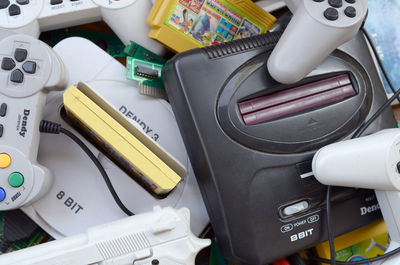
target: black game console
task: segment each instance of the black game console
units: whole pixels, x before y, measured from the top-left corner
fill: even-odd
[[[166,89],[183,137],[219,244],[224,255],[233,261],[248,264],[264,264],[327,240],[325,209],[326,187],[317,182],[311,171],[311,163],[314,153],[324,145],[347,138],[387,100],[386,95],[369,48],[362,33],[335,51],[319,66],[302,81],[294,85],[283,85],[276,82],[267,74],[266,62],[279,37],[278,32],[191,51],[179,54],[166,64],[163,74]],[[332,209],[334,235],[340,235],[382,218],[379,211],[366,212],[361,210],[378,204],[373,191],[347,188],[333,188]],[[366,134],[397,125],[390,109],[386,111],[367,129]]]

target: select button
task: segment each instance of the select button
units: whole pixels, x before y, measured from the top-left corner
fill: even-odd
[[[11,186],[15,188],[20,187],[24,182],[24,178],[22,174],[18,172],[13,172],[15,173],[10,174],[8,181]]]
[[[6,103],[2,103],[0,106],[0,116],[3,117],[6,115],[7,111],[7,105]]]

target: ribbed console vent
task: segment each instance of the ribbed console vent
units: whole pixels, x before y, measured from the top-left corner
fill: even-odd
[[[274,47],[278,41],[282,33],[283,32],[273,32],[248,38],[236,40],[229,42],[210,46],[202,48],[208,55],[209,59],[213,59],[245,51],[262,47],[266,46],[270,49]]]

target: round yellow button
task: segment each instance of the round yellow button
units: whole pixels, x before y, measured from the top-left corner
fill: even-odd
[[[11,163],[11,159],[10,155],[9,155],[6,153],[1,153],[0,156],[0,168],[4,168],[2,169],[9,167]]]

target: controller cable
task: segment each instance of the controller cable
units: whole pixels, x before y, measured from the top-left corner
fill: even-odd
[[[330,248],[330,252],[331,260],[327,259],[324,259],[312,256],[309,256],[309,258],[315,261],[328,264],[335,265],[350,265],[363,264],[370,263],[388,258],[400,252],[400,247],[396,249],[377,257],[368,259],[360,260],[362,261],[344,262],[336,261],[334,241],[333,232],[331,221],[331,196],[332,186],[328,186],[326,196],[326,215],[327,221],[328,239]],[[391,89],[394,93],[371,117],[352,135],[351,139],[357,138],[361,136],[366,130],[391,104],[391,103],[397,99],[399,100],[400,93],[400,89],[396,91],[391,79],[383,64],[375,47],[370,36],[364,27],[362,30],[369,44],[372,48],[374,55],[375,56],[379,66],[381,69],[384,77],[388,83]]]
[[[114,188],[107,173],[103,167],[100,162],[90,149],[74,134],[70,131],[64,128],[62,128],[61,124],[56,123],[50,121],[42,120],[39,126],[39,130],[41,133],[60,134],[60,133],[64,134],[70,138],[80,146],[83,150],[89,157],[98,169],[100,172],[114,200],[121,210],[129,216],[135,215],[122,203],[119,197]]]
[[[366,28],[362,28],[362,31],[364,34],[373,51],[374,55],[381,70],[389,86],[393,93],[396,93],[396,90],[394,85],[380,57],[376,47],[373,42],[372,38],[368,32]],[[400,99],[398,96],[397,98],[400,103]]]

